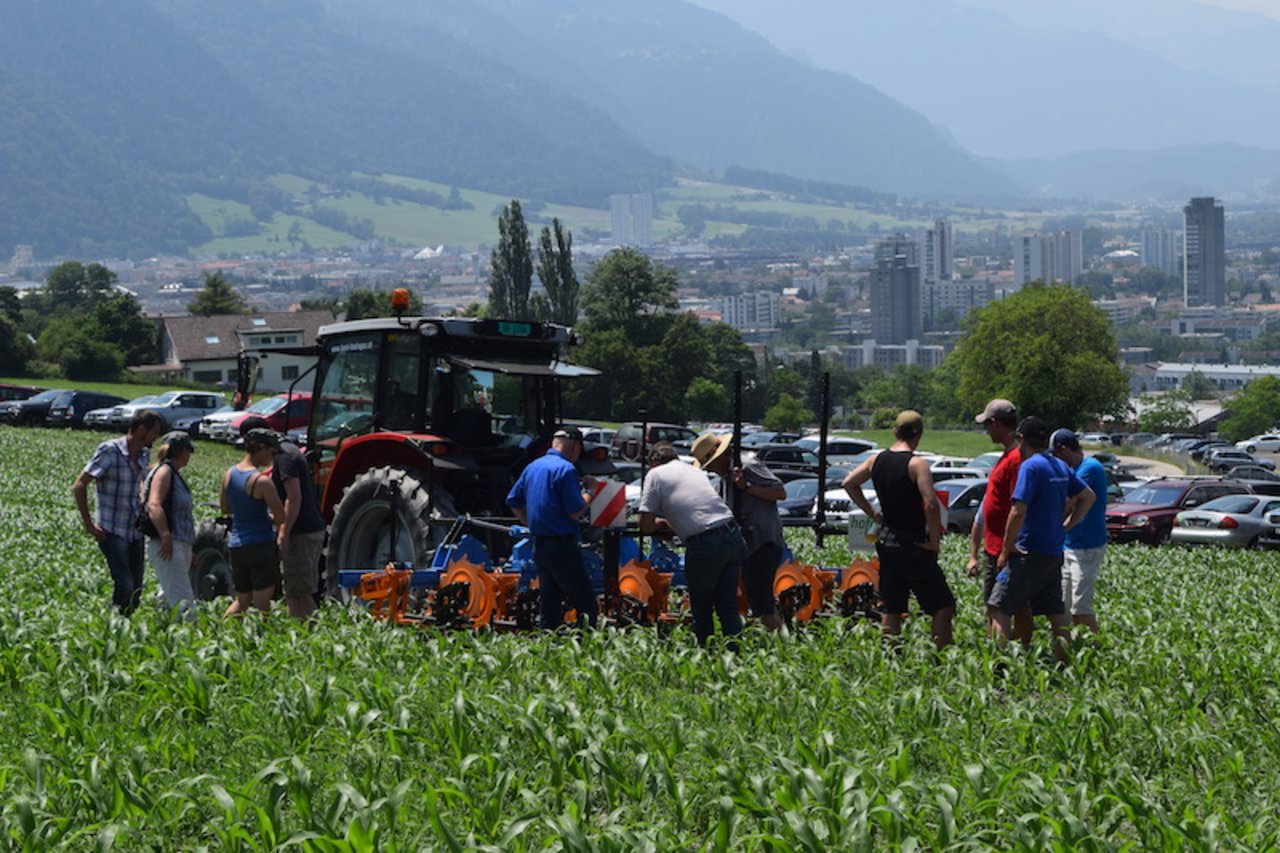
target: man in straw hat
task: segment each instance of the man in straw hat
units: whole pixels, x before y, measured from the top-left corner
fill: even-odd
[[[910,595],[914,593],[922,610],[931,616],[933,640],[939,649],[951,643],[955,599],[938,563],[938,550],[942,531],[940,508],[928,462],[916,454],[923,432],[923,420],[917,412],[905,409],[897,416],[894,427],[895,442],[889,448],[866,460],[846,477],[842,484],[854,504],[883,528],[875,544],[880,564],[880,590],[882,601],[882,631],[885,639],[896,639],[901,630],[901,614],[907,611]],[[864,495],[861,486],[869,479],[873,482],[881,509],[877,513]]]
[[[694,465],[720,477],[722,495],[736,513],[747,548],[747,555],[742,564],[742,583],[751,611],[768,630],[778,630],[783,624],[777,613],[773,589],[774,577],[785,548],[782,524],[777,511],[777,502],[786,497],[782,482],[764,464],[753,457],[731,470],[732,435],[707,432],[698,437],[691,449]],[[729,482],[734,486],[734,497],[728,491]]]
[[[718,616],[722,632],[731,637],[741,633],[742,624],[737,605],[738,574],[746,552],[746,545],[731,511],[712,486],[703,471],[679,461],[674,447],[668,442],[657,442],[650,451],[651,468],[645,477],[639,509],[641,532],[657,534],[675,532],[686,546],[685,567],[693,626],[698,642],[703,645],[714,630],[713,614]]]

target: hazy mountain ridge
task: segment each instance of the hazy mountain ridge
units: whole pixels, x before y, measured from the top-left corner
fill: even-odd
[[[550,13],[546,2],[535,0],[427,0],[411,3],[404,0],[324,0],[329,9],[351,21],[379,19],[445,29],[478,50],[560,90],[570,90],[635,134],[643,144],[681,164],[713,172],[735,165],[901,193],[938,196],[1010,194],[1018,188],[986,168],[943,135],[925,118],[848,75],[813,68],[787,57],[760,36],[723,17],[681,0],[657,0],[641,5],[615,0],[558,0]]]
[[[1088,2],[1041,4],[1015,0],[923,0],[889,4],[865,0],[791,0],[784,15],[772,0],[694,0],[768,36],[780,49],[800,49],[816,64],[855,75],[948,127],[963,144],[978,155],[1019,159],[1057,156],[1101,148],[1148,149],[1226,142],[1266,147],[1280,137],[1280,115],[1268,108],[1280,94],[1268,81],[1280,80],[1280,64],[1272,47],[1259,58],[1260,45],[1280,43],[1280,21],[1178,0],[1140,3]],[[1200,58],[1175,64],[1168,57],[1191,52],[1198,49]],[[1246,76],[1230,72],[1238,64],[1254,69]],[[1245,53],[1238,61],[1231,46]]]

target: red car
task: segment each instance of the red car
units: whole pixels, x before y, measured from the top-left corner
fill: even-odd
[[[1202,505],[1213,499],[1228,495],[1252,493],[1250,487],[1242,482],[1215,478],[1160,478],[1142,484],[1127,494],[1121,503],[1107,506],[1105,516],[1109,539],[1114,542],[1140,541],[1150,544],[1163,544],[1169,540],[1175,516],[1181,511]]]
[[[310,418],[311,406],[311,392],[296,392],[292,395],[280,394],[259,400],[243,411],[212,423],[207,418],[204,423],[209,427],[202,432],[207,437],[230,443],[236,443],[240,436],[239,426],[248,417],[261,417],[267,420],[270,429],[283,434],[292,429],[306,426]]]

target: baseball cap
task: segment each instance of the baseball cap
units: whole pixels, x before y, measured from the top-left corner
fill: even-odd
[[[1077,436],[1071,429],[1061,428],[1053,432],[1050,438],[1050,446],[1051,450],[1056,450],[1062,447],[1075,451],[1080,450],[1080,444]]]
[[[160,440],[160,445],[167,445],[169,454],[177,453],[187,450],[194,452],[195,448],[194,444],[190,436],[187,432],[180,430],[174,430],[164,435]]]
[[[982,413],[975,417],[975,423],[984,424],[990,420],[1012,421],[1016,419],[1017,414],[1015,405],[1007,399],[997,398],[989,402]]]
[[[580,429],[573,427],[562,427],[553,434],[553,438],[566,439],[572,440],[581,443],[583,442],[583,435]]]
[[[1045,442],[1049,440],[1051,432],[1049,425],[1041,418],[1034,416],[1028,416],[1021,421],[1017,428],[1017,433],[1029,441]]]
[[[240,422],[239,427],[240,434],[243,438],[251,431],[257,429],[269,430],[269,423],[264,417],[254,415],[245,418]]]
[[[267,446],[276,449],[280,448],[281,436],[273,430],[262,428],[256,428],[248,431],[244,436],[244,440],[245,444],[254,444]]]

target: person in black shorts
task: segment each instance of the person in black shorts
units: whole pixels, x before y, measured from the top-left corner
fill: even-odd
[[[910,596],[913,592],[922,610],[931,616],[933,640],[939,649],[951,644],[955,599],[937,561],[941,530],[941,515],[930,469],[926,460],[915,453],[923,433],[923,420],[917,412],[906,410],[898,415],[894,428],[895,442],[890,448],[865,461],[845,478],[842,484],[854,504],[882,527],[876,545],[880,563],[880,592],[883,604],[882,633],[888,639],[896,638],[901,632],[901,614],[907,611]],[[877,513],[863,494],[861,487],[869,478],[874,484],[881,509]]]

